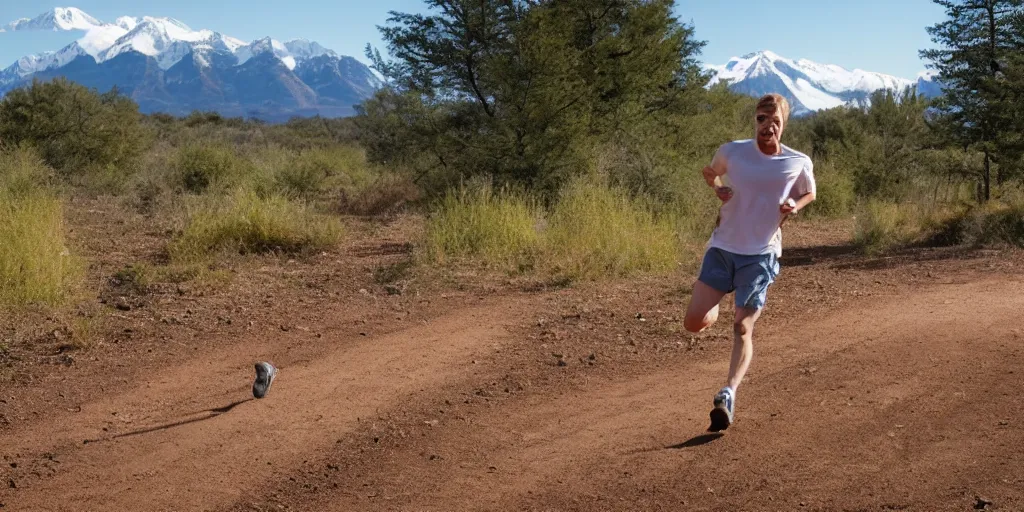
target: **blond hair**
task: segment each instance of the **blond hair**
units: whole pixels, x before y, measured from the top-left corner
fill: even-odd
[[[759,100],[756,107],[756,111],[762,111],[762,110],[774,112],[778,111],[781,115],[784,123],[787,123],[790,113],[790,106],[786,98],[779,94],[775,93],[763,95]]]

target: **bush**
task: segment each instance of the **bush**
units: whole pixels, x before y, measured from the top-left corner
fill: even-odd
[[[63,303],[80,285],[83,274],[81,262],[71,255],[66,245],[62,202],[42,186],[50,172],[39,157],[26,150],[19,150],[11,154],[0,153],[0,241],[0,302],[10,305],[21,305],[35,302],[55,305]]]
[[[940,231],[944,225],[948,224],[949,213],[935,207],[929,208],[913,202],[891,203],[871,198],[864,206],[856,218],[854,238],[854,242],[869,254],[878,254],[894,249],[934,239],[936,233]]]
[[[260,197],[254,191],[247,189],[238,189],[226,198],[208,198],[194,211],[189,215],[184,230],[168,247],[172,261],[183,262],[202,260],[221,252],[228,252],[238,254],[280,252],[296,254],[329,248],[341,238],[343,228],[339,220],[314,213],[302,204],[293,202],[281,196]]]
[[[993,201],[984,205],[976,206],[950,218],[941,227],[933,237],[932,242],[945,245],[962,245],[976,247],[991,245],[1011,245],[1024,248],[1024,203],[1005,204]]]
[[[363,152],[356,147],[336,146],[329,148],[314,148],[291,154],[287,160],[278,164],[280,168],[276,169],[275,179],[279,190],[289,195],[297,197],[314,198],[325,192],[352,189],[364,186],[370,179]]]
[[[856,202],[855,186],[852,174],[838,169],[830,161],[824,161],[815,168],[816,198],[807,209],[808,216],[816,216],[832,218],[843,216],[851,213]]]
[[[542,215],[535,201],[522,194],[508,192],[494,193],[489,186],[464,186],[448,192],[441,200],[433,215],[429,218],[426,231],[426,255],[433,262],[444,263],[454,259],[468,257],[478,258],[489,264],[518,266],[529,260],[540,244],[536,224]]]
[[[239,158],[232,149],[223,146],[210,144],[191,144],[178,150],[172,165],[177,187],[186,191],[196,193],[202,193],[213,187],[218,186],[226,187],[238,181],[241,176],[245,174],[248,163]]]
[[[0,102],[0,140],[14,144],[27,143],[37,147],[45,161],[66,176],[84,173],[91,165],[103,168],[110,166],[128,172],[135,169],[135,163],[146,147],[149,138],[141,123],[137,105],[129,99],[118,95],[116,91],[101,94],[61,77],[50,82],[33,81],[32,85],[10,91]]]
[[[649,207],[630,197],[625,191],[589,181],[576,181],[569,186],[552,213],[544,244],[547,263],[558,273],[571,279],[589,279],[605,277],[620,277],[649,272],[666,272],[674,269],[678,263],[682,248],[677,230],[667,218],[656,216]]]
[[[421,196],[421,190],[408,178],[400,174],[387,173],[378,176],[372,181],[362,187],[357,187],[351,190],[341,189],[338,206],[341,213],[356,215],[379,215],[392,212],[411,202],[419,200]]]

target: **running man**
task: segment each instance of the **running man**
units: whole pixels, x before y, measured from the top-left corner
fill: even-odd
[[[737,389],[749,367],[753,353],[752,337],[754,325],[765,306],[768,289],[780,272],[781,226],[789,216],[794,215],[814,200],[816,188],[810,157],[781,144],[781,137],[789,117],[790,108],[786,99],[777,94],[768,94],[758,100],[755,115],[755,138],[723,144],[713,157],[711,165],[703,169],[703,177],[722,202],[718,223],[708,244],[683,325],[690,332],[701,332],[716,322],[719,311],[719,303],[726,294],[735,292],[734,340],[727,384],[714,396],[710,430],[715,432],[727,429],[733,422]]]

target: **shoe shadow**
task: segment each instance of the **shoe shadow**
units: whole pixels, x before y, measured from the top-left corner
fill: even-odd
[[[114,435],[100,439],[86,439],[83,444],[93,443],[106,440],[111,440],[139,435],[163,430],[167,430],[172,428],[202,421],[208,420],[230,411],[236,407],[247,402],[254,400],[256,398],[246,398],[220,407],[208,409],[189,414],[188,416],[199,414],[206,414],[203,416],[177,421],[137,430]]]
[[[696,436],[682,443],[668,446],[665,448],[676,450],[690,448],[699,446],[710,443],[724,436],[724,433],[707,433]]]

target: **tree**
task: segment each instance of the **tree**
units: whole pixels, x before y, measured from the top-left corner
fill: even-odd
[[[135,163],[145,147],[146,138],[137,105],[114,89],[103,94],[62,78],[47,82],[34,79],[31,85],[11,91],[0,102],[0,140],[13,145],[28,144],[36,147],[48,164],[65,175],[81,174],[92,168],[108,167],[119,168]]]
[[[364,139],[372,159],[414,162],[419,175],[440,173],[454,180],[478,173],[548,191],[557,189],[571,171],[585,166],[593,148],[617,134],[630,133],[665,116],[693,107],[688,94],[706,83],[695,58],[704,44],[693,39],[693,29],[676,21],[670,0],[426,0],[432,15],[392,13],[387,27],[380,28],[394,61],[366,48],[375,68],[387,79],[388,87],[360,108],[360,122],[368,136]]]
[[[945,8],[948,19],[926,29],[940,48],[920,51],[921,57],[932,62],[928,67],[939,70],[938,79],[945,89],[944,95],[936,104],[946,122],[945,127],[953,141],[965,150],[975,150],[984,153],[984,167],[979,175],[982,199],[986,201],[991,198],[992,163],[1001,164],[996,183],[1003,181],[1002,167],[1008,167],[1013,157],[1009,139],[1015,138],[1013,109],[1009,108],[1014,102],[1006,75],[1007,67],[1016,61],[1024,46],[1024,33],[1021,29],[1021,19],[1024,0],[932,0]]]

